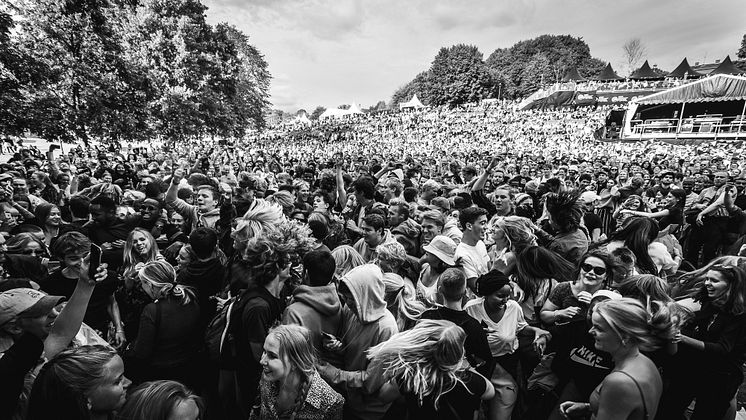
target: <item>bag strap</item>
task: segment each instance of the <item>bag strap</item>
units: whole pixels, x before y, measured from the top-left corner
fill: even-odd
[[[158,333],[160,326],[161,322],[162,312],[161,306],[157,300],[155,303],[156,310],[155,323],[155,329],[156,333]]]
[[[231,321],[232,312],[234,304],[236,300],[234,298],[230,303],[227,309],[226,318],[226,323],[220,338],[219,347],[220,354],[222,354],[223,346],[226,337],[228,333]]]

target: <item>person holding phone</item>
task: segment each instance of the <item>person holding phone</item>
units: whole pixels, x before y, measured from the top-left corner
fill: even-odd
[[[59,236],[52,249],[52,253],[61,261],[61,269],[52,274],[46,279],[40,282],[41,290],[53,295],[63,296],[69,299],[73,292],[83,266],[84,259],[88,257],[94,244],[82,233],[71,231]],[[105,278],[96,284],[86,311],[84,322],[99,333],[102,338],[107,339],[115,346],[121,346],[126,340],[120,314],[119,307],[114,295],[116,288],[116,274],[110,270]],[[109,322],[114,323],[114,336],[109,337]]]

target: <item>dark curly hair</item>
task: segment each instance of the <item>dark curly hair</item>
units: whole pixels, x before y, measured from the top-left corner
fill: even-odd
[[[241,259],[234,262],[234,276],[237,275],[249,282],[249,288],[264,286],[268,284],[277,277],[282,270],[290,263],[290,258],[289,251],[286,246],[273,240],[269,237],[264,235],[249,238]]]
[[[567,191],[548,194],[546,198],[546,208],[554,223],[558,228],[561,234],[575,231],[580,225],[583,214],[583,210],[578,200],[579,196],[578,192]]]

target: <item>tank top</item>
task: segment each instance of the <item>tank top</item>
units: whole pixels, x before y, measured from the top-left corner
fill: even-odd
[[[617,372],[625,375],[633,381],[638,390],[642,402],[643,410],[643,415],[644,419],[649,420],[649,413],[647,409],[646,402],[644,395],[645,395],[641,387],[635,378],[626,372],[619,370],[613,370],[611,373]],[[602,383],[598,385],[590,397],[589,402],[591,410],[594,416],[598,414],[600,397],[600,392],[603,385],[603,381]]]

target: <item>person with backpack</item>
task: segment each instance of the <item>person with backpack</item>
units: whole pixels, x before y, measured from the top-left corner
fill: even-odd
[[[258,387],[262,372],[261,360],[264,342],[271,327],[280,320],[284,305],[279,295],[289,277],[290,263],[284,245],[277,242],[264,235],[249,238],[241,258],[234,261],[232,269],[233,281],[243,281],[245,287],[233,301],[227,305],[225,328],[219,352],[220,371],[218,389],[224,419],[244,420],[249,417],[252,407],[258,404]]]
[[[202,323],[203,327],[214,317],[216,310],[216,301],[211,298],[220,291],[225,273],[224,261],[225,257],[217,248],[218,236],[213,229],[201,227],[194,230],[189,236],[189,244],[196,258],[188,262],[179,272],[176,279],[177,284],[193,288],[200,307]]]

